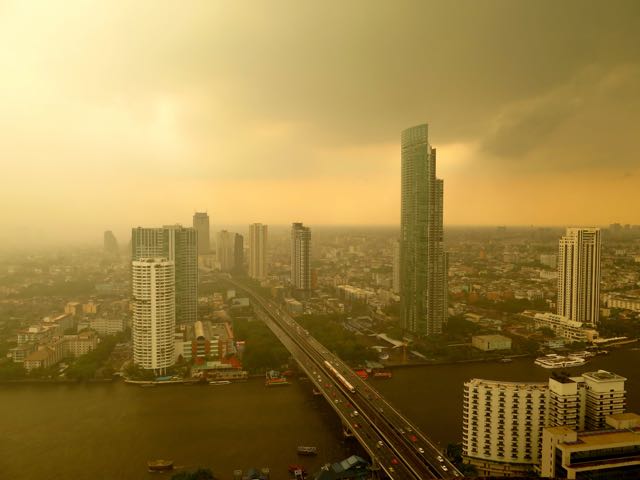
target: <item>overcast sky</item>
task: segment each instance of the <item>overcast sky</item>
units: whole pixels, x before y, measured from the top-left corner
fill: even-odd
[[[400,132],[406,127],[428,122],[431,142],[438,150],[438,175],[445,180],[445,224],[574,224],[640,223],[640,2],[636,1],[354,1],[172,1],[0,2],[0,188],[2,239],[30,236],[99,238],[106,228],[122,233],[134,225],[189,224],[194,210],[208,210],[213,224],[286,223],[299,220],[309,224],[399,224],[400,201]]]

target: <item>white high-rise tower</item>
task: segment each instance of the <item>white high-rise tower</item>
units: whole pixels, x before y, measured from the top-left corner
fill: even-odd
[[[310,253],[311,249],[311,233],[309,227],[305,227],[302,223],[293,223],[291,231],[291,282],[294,287],[299,290],[310,290],[311,286]]]
[[[264,279],[267,275],[267,248],[268,226],[260,223],[255,223],[249,226],[249,276],[255,279]]]
[[[163,258],[144,258],[132,261],[133,313],[133,343],[134,363],[144,369],[150,369],[161,372],[174,363],[174,335],[176,322],[175,309],[175,287],[174,262]]]
[[[567,228],[565,236],[560,239],[558,261],[558,286],[557,313],[575,321],[597,325],[599,320],[600,264],[601,240],[599,228]]]

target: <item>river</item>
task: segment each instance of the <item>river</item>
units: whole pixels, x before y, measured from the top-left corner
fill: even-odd
[[[145,480],[159,477],[146,472],[146,460],[156,458],[172,458],[177,465],[210,467],[219,479],[230,479],[234,469],[270,467],[273,479],[287,478],[286,467],[292,463],[301,463],[314,472],[324,463],[339,460],[359,450],[352,443],[343,441],[338,419],[320,397],[313,397],[309,382],[297,381],[289,387],[266,388],[258,378],[245,383],[207,387],[185,386],[142,388],[119,383],[82,385],[0,385],[0,477],[16,480],[101,479]],[[471,377],[515,381],[547,381],[550,371],[534,366],[531,359],[518,359],[511,363],[477,363],[396,369],[392,380],[370,380],[394,405],[442,446],[460,440],[463,382]],[[640,412],[640,350],[625,349],[594,359],[583,367],[570,369],[576,373],[604,369],[626,376],[628,410]],[[319,456],[301,458],[296,455],[297,445],[318,446]]]

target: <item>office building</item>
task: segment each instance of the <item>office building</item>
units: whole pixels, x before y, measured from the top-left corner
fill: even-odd
[[[291,282],[293,287],[298,290],[310,290],[311,286],[310,253],[311,251],[311,232],[309,227],[305,227],[302,223],[293,223],[291,231]]]
[[[600,253],[601,249],[600,228],[567,228],[565,236],[560,239],[558,259],[558,286],[557,313],[574,321],[586,323],[597,326],[599,318],[600,268]]]
[[[571,320],[561,315],[554,314],[549,312],[530,312],[524,311],[522,316],[533,321],[536,329],[543,328],[548,328],[552,330],[556,336],[561,337],[571,342],[590,342],[598,338],[598,332],[587,324]]]
[[[608,429],[594,432],[579,432],[569,427],[563,426],[544,428],[541,456],[541,477],[559,479],[633,479],[640,478],[640,416],[632,413],[610,415],[606,420]]]
[[[133,312],[133,326],[132,330],[133,342],[134,363],[144,369],[151,369],[160,373],[174,363],[174,334],[176,326],[175,282],[174,262],[164,258],[143,258],[132,262]]]
[[[234,236],[234,264],[233,271],[237,273],[244,273],[244,237],[241,235],[236,233]]]
[[[221,271],[229,272],[234,269],[235,263],[234,258],[235,238],[233,233],[223,229],[222,231],[218,232],[216,242],[216,257]]]
[[[144,258],[165,258],[174,262],[175,286],[175,311],[177,323],[194,323],[197,319],[197,295],[198,273],[197,242],[197,231],[193,228],[174,225],[155,228],[149,228],[137,227],[132,230],[132,260],[138,260]]]
[[[400,313],[402,326],[406,331],[420,335],[440,334],[447,317],[447,259],[443,246],[443,180],[436,178],[436,150],[428,143],[428,126],[424,124],[407,129],[401,133],[401,224],[400,249]]]
[[[249,277],[260,280],[266,278],[268,273],[267,268],[267,253],[268,231],[268,226],[260,223],[255,223],[249,226]]]
[[[193,216],[193,227],[197,233],[197,249],[198,255],[206,255],[210,253],[210,228],[209,217],[206,212],[196,212]]]

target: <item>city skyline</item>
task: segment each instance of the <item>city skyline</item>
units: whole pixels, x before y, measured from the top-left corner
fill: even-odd
[[[82,217],[88,240],[107,228],[119,233],[129,225],[170,221],[187,224],[192,210],[208,208],[217,223],[286,225],[298,217],[309,224],[399,224],[399,150],[394,137],[402,128],[425,120],[434,125],[432,141],[439,146],[442,176],[448,178],[445,224],[605,225],[613,222],[638,223],[637,161],[634,136],[638,118],[640,58],[638,54],[637,3],[620,1],[614,9],[598,2],[464,4],[464,8],[444,3],[406,2],[399,5],[353,4],[341,7],[340,23],[332,7],[283,3],[277,16],[262,6],[196,4],[190,9],[175,10],[137,1],[135,5],[73,4],[67,9],[41,5],[41,16],[27,3],[8,4],[0,21],[4,50],[0,60],[6,74],[0,81],[4,109],[0,116],[6,187],[0,190],[0,201],[14,206],[3,214],[2,241],[30,238],[69,239],[72,226]],[[438,44],[437,53],[415,55],[413,45]],[[430,18],[437,28],[423,29],[419,18]],[[329,36],[319,25],[336,24]],[[37,229],[26,219],[42,218]],[[368,21],[360,21],[365,5]],[[144,16],[144,28],[134,20]],[[233,212],[219,206],[234,205]]]

